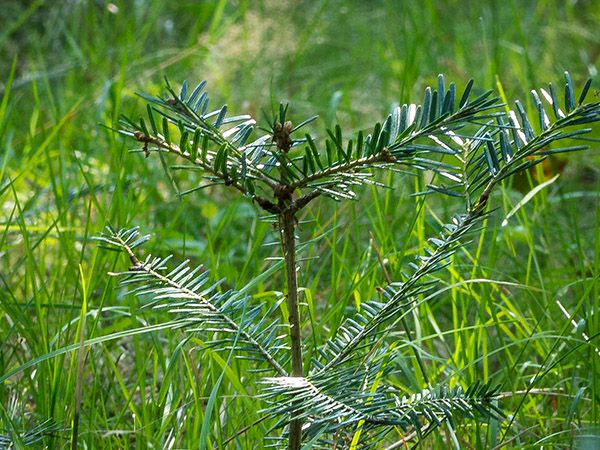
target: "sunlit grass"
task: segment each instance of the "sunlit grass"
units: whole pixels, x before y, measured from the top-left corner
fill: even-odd
[[[51,417],[57,428],[43,440],[48,448],[69,447],[77,421],[77,445],[92,448],[197,448],[210,394],[223,373],[206,448],[259,448],[270,424],[255,410],[256,380],[241,360],[224,365],[228,355],[205,350],[196,336],[157,330],[168,318],[141,308],[139,300],[121,291],[107,274],[127,263],[89,241],[109,223],[116,227],[138,225],[155,236],[147,251],[201,263],[239,287],[273,264],[274,247],[263,246],[277,237],[252,206],[217,189],[179,200],[173,193],[158,162],[128,153],[128,145],[99,124],[111,126],[121,113],[140,109],[135,91],[158,92],[164,74],[174,81],[208,79],[217,104],[228,101],[232,110],[257,115],[283,100],[291,101],[291,111],[299,120],[317,111],[326,125],[335,118],[350,128],[361,128],[383,118],[392,103],[410,99],[442,71],[460,82],[475,77],[481,90],[495,87],[498,74],[508,97],[528,98],[528,90],[558,78],[568,68],[578,82],[595,73],[598,62],[600,14],[592,3],[520,2],[424,2],[420,8],[409,2],[302,2],[299,8],[285,2],[138,2],[66,2],[60,6],[44,1],[2,12],[13,26],[0,33],[2,53],[0,90],[0,378],[30,361],[37,362],[0,382],[0,428],[24,448],[16,436]],[[494,197],[498,209],[483,236],[459,254],[444,279],[449,290],[421,306],[411,320],[412,341],[398,333],[402,370],[397,376],[409,393],[424,386],[410,346],[418,346],[432,378],[493,381],[502,384],[501,407],[515,420],[483,427],[466,423],[457,429],[461,444],[490,449],[503,443],[509,448],[570,447],[574,442],[598,444],[599,403],[600,201],[598,150],[571,157],[558,180],[540,192],[501,227],[502,220],[530,188],[526,178]],[[398,275],[453,207],[412,197],[424,181],[401,176],[387,180],[395,189],[379,192],[363,189],[358,203],[317,202],[305,216],[300,239],[316,241],[302,250],[305,260],[300,278],[307,302],[302,317],[313,322],[314,339],[321,342],[334,333],[344,311],[373,296],[385,280],[377,250],[392,278]],[[277,276],[254,287],[257,295],[282,287],[282,280]],[[431,448],[446,448],[448,436],[442,434],[425,443]],[[81,336],[94,345],[80,347]]]

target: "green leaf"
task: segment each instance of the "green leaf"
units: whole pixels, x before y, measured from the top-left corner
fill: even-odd
[[[192,144],[190,151],[190,155],[193,161],[194,160],[195,161],[198,156],[198,152],[200,143],[201,131],[200,129],[195,129]]]
[[[359,130],[357,137],[356,152],[356,157],[359,158],[361,154],[363,154],[364,139],[364,135],[362,130]]]
[[[331,138],[331,140],[335,146],[337,153],[338,161],[346,160],[345,156],[342,139],[341,128],[339,125],[336,125],[335,130],[335,135],[333,131],[329,129],[325,130]]]
[[[564,76],[565,74],[565,106],[567,113],[571,112],[575,107],[574,102],[574,92],[572,83],[571,78],[569,72],[565,71]]]
[[[425,91],[425,96],[423,101],[423,105],[421,122],[419,128],[423,128],[426,126],[429,119],[432,102],[432,95],[431,88],[427,87]]]
[[[286,118],[288,107],[290,105],[286,104],[285,107],[283,103],[280,103],[279,106],[279,122],[282,124],[284,124],[286,120]]]
[[[538,94],[534,89],[531,92],[533,99],[535,105],[538,113],[538,120],[540,125],[540,129],[545,132],[550,123],[544,109],[540,98]]]
[[[572,152],[585,150],[589,148],[589,146],[585,145],[580,145],[576,146],[564,147],[548,150],[545,150],[537,152],[537,154],[542,155],[548,155],[562,153]]]
[[[431,106],[428,120],[430,124],[435,121],[435,120],[438,116],[438,109],[437,104],[438,92],[434,90],[432,94],[431,101]]]
[[[152,108],[150,104],[146,104],[148,118],[154,135],[158,134],[158,129],[154,118],[154,114]]]
[[[209,141],[208,135],[204,134],[202,137],[201,150],[201,158],[203,162],[207,162],[208,146],[208,139]]]
[[[315,173],[315,164],[313,156],[311,151],[309,147],[305,147],[305,160],[309,169],[311,173]]]
[[[372,133],[369,137],[368,153],[369,155],[376,154],[380,143],[382,131],[382,125],[378,122],[375,126]],[[375,140],[375,142],[372,141]]]
[[[511,161],[513,157],[513,154],[509,139],[508,132],[504,128],[500,130],[500,147],[504,163],[507,163]]]
[[[214,123],[214,127],[218,129],[219,128],[220,128],[227,112],[227,106],[225,103],[219,112],[217,117]]]
[[[193,111],[197,113],[200,109],[202,115],[205,115],[204,114],[208,108],[209,98],[208,100],[208,95],[205,91],[204,93],[202,93],[193,107]]]
[[[182,102],[186,102],[185,101],[187,97],[188,88],[188,84],[187,80],[184,80],[182,84],[182,85],[179,97]]]
[[[201,114],[204,118],[207,114],[208,109],[210,100],[208,94],[205,93],[204,92],[198,102],[200,107]]]
[[[150,135],[150,133],[147,127],[143,118],[140,118],[140,125],[139,123],[140,128],[146,136]]]
[[[189,133],[188,131],[184,131],[181,135],[180,139],[180,143],[179,146],[182,152],[188,152],[191,154],[190,148],[189,137]]]
[[[226,153],[227,144],[223,143],[218,150],[215,156],[213,163],[213,168],[214,172],[218,172],[220,171],[222,167],[223,161],[225,159]]]
[[[528,141],[532,140],[535,136],[535,134],[524,109],[520,101],[516,99],[515,103],[516,107],[521,119],[523,130]]]
[[[550,83],[549,86],[550,95],[552,100],[552,105],[556,120],[563,118],[565,114],[561,114],[561,112],[559,108],[558,99],[556,93],[556,92],[552,83]]]
[[[439,103],[437,107],[438,113],[439,115],[443,114],[444,109],[445,91],[445,80],[443,74],[439,74],[438,77],[438,87],[437,91],[438,95],[438,101]]]
[[[499,163],[494,146],[493,142],[489,134],[487,136],[488,140],[486,140],[484,149],[485,153],[486,160],[492,176],[495,176],[499,172],[500,168]]]
[[[328,167],[330,167],[332,166],[334,161],[333,158],[333,151],[331,141],[327,140],[325,141],[326,147],[326,154]]]
[[[320,170],[324,170],[324,167],[321,162],[318,150],[312,138],[309,134],[305,134],[306,139],[315,161],[318,166],[319,166]]]
[[[592,82],[592,80],[591,78],[587,80],[583,88],[578,101],[578,105],[581,106],[583,103],[587,95]]]
[[[345,154],[346,156],[346,163],[349,163],[352,159],[353,143],[352,139],[348,140],[347,146]]]
[[[292,133],[298,130],[304,126],[311,123],[319,117],[318,115],[314,115],[303,121],[299,124],[293,127],[291,131]]]
[[[163,133],[164,139],[167,144],[168,144],[172,143],[170,141],[169,124],[168,119],[165,117],[163,117],[162,121],[163,129]]]
[[[194,109],[194,103],[206,85],[206,81],[202,81],[202,82],[198,84],[190,96],[187,102],[188,105]]]
[[[455,83],[451,83],[447,94],[445,98],[444,103],[442,110],[442,114],[452,114],[454,111],[454,105],[456,93],[456,88]]]
[[[459,104],[459,109],[461,109],[465,106],[467,105],[468,99],[472,88],[474,83],[474,79],[470,79],[466,86],[462,96],[461,97]]]

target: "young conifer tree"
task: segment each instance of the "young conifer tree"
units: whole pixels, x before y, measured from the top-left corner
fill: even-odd
[[[169,257],[139,256],[139,247],[150,238],[135,229],[108,230],[99,239],[106,246],[126,253],[131,266],[120,274],[122,282],[157,308],[165,308],[179,316],[178,326],[207,336],[213,348],[255,361],[255,369],[264,373],[257,401],[272,420],[273,446],[298,450],[308,442],[315,448],[378,448],[383,436],[395,429],[406,430],[402,443],[417,443],[444,424],[451,426],[455,417],[466,416],[476,420],[503,419],[496,397],[499,388],[478,382],[470,386],[449,388],[452,383],[432,384],[418,350],[414,354],[426,384],[421,391],[407,397],[393,373],[396,367],[395,331],[399,325],[410,339],[410,331],[405,318],[419,303],[434,298],[439,287],[431,275],[446,267],[465,236],[478,230],[489,213],[490,194],[501,182],[542,162],[548,155],[586,149],[572,143],[591,131],[588,125],[600,120],[600,102],[584,103],[591,84],[588,80],[578,97],[567,72],[561,102],[554,86],[531,92],[536,113],[531,118],[518,100],[513,111],[489,91],[472,99],[473,80],[459,93],[454,83],[448,85],[440,74],[437,89],[427,88],[421,104],[398,105],[382,123],[376,123],[369,132],[346,137],[339,125],[327,130],[323,140],[302,131],[315,117],[294,124],[289,120],[287,106],[283,106],[262,133],[251,116],[227,116],[227,106],[210,112],[204,81],[190,91],[186,81],[177,93],[167,81],[165,97],[147,97],[147,117],[138,121],[122,118],[118,132],[138,142],[145,157],[157,154],[180,160],[177,168],[198,174],[197,187],[180,194],[188,194],[218,183],[237,192],[270,215],[279,232],[286,284],[283,297],[270,303],[255,300],[245,288],[224,291],[202,266],[192,268],[186,261],[169,269]],[[442,194],[462,199],[463,207],[445,224],[409,268],[389,281],[378,296],[348,315],[330,340],[317,346],[308,338],[307,322],[300,316],[296,232],[303,209],[319,196],[341,201],[356,199],[355,187],[367,184],[381,186],[375,173],[383,171],[428,172],[432,181],[423,194]]]

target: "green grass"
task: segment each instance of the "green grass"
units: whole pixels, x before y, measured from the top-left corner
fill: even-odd
[[[269,427],[256,409],[257,377],[247,372],[248,364],[204,348],[197,336],[160,329],[169,318],[139,307],[140,301],[121,290],[107,272],[124,268],[126,262],[89,241],[108,224],[118,227],[137,225],[154,236],[146,251],[200,262],[238,288],[272,266],[277,247],[262,245],[278,237],[250,205],[217,188],[178,200],[158,161],[127,152],[132,144],[106,130],[122,112],[135,117],[143,108],[134,91],[159,93],[164,74],[175,83],[208,79],[214,107],[227,102],[232,110],[259,116],[282,100],[289,101],[296,121],[318,112],[321,126],[336,120],[349,129],[364,128],[383,118],[392,103],[412,99],[442,71],[461,86],[472,76],[480,90],[496,87],[498,75],[507,97],[528,100],[528,90],[556,80],[568,69],[578,85],[598,69],[600,10],[593,2],[457,2],[344,1],[290,2],[148,2],[114,2],[118,12],[103,1],[7,3],[0,15],[6,25],[0,33],[0,385],[0,427],[20,448],[27,445],[23,432],[51,417],[57,428],[39,444],[51,448],[196,448],[206,432],[206,448],[260,448]],[[501,406],[513,420],[487,426],[464,420],[455,430],[464,448],[597,448],[600,422],[600,285],[600,155],[597,144],[591,151],[569,157],[559,179],[543,189],[501,226],[502,219],[529,192],[531,180],[522,178],[492,197],[497,210],[484,233],[460,253],[442,279],[448,291],[421,305],[411,321],[413,342],[398,332],[398,378],[410,393],[425,386],[410,346],[420,347],[430,378],[468,383],[478,380],[502,383]],[[310,209],[300,230],[301,241],[315,240],[300,255],[307,258],[299,279],[307,301],[303,316],[317,343],[334,333],[344,311],[373,296],[385,281],[377,256],[378,247],[392,277],[406,267],[441,220],[447,219],[457,205],[450,200],[425,202],[410,196],[424,181],[401,176],[390,178],[394,191],[361,190],[361,201],[337,205],[323,199]],[[284,284],[281,274],[261,281],[251,288],[256,295],[270,295]],[[446,432],[427,439],[425,448],[447,448],[450,436]],[[204,421],[212,392],[216,392],[210,424]]]

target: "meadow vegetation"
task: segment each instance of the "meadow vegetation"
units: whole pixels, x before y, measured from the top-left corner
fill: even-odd
[[[251,202],[217,186],[180,198],[159,159],[128,153],[134,143],[111,131],[122,114],[134,118],[145,114],[145,102],[134,93],[164,94],[164,75],[174,83],[207,80],[213,104],[260,118],[288,101],[294,123],[318,113],[310,131],[316,134],[338,122],[349,135],[385,119],[395,104],[420,101],[426,85],[436,86],[439,72],[462,87],[475,78],[475,95],[492,88],[508,101],[519,97],[531,116],[538,114],[528,91],[558,81],[568,69],[577,88],[598,71],[600,12],[593,1],[459,2],[327,1],[307,2],[200,2],[8,1],[0,12],[0,226],[0,447],[173,448],[259,448],[274,422],[257,409],[260,374],[250,374],[251,362],[230,359],[190,332],[174,329],[173,316],[146,308],[106,273],[126,270],[128,261],[91,241],[109,224],[116,229],[136,226],[153,235],[143,251],[203,265],[233,288],[245,287],[258,301],[285,287],[284,275],[275,270],[278,233]],[[436,274],[448,293],[420,304],[408,318],[411,340],[398,328],[398,377],[408,395],[427,386],[418,362],[422,359],[432,380],[466,386],[478,381],[500,386],[498,405],[506,420],[460,421],[423,440],[423,448],[598,448],[600,416],[599,312],[600,234],[600,155],[597,142],[590,142],[590,151],[554,156],[522,176],[509,180],[491,195],[496,209],[486,221],[487,228],[456,254],[446,272]],[[387,173],[378,179],[394,189],[360,186],[356,200],[337,203],[319,197],[302,212],[298,234],[303,246],[300,279],[304,333],[318,345],[331,337],[347,313],[376,295],[388,277],[399,276],[460,204],[450,197],[418,197],[428,179]],[[380,447],[393,446],[404,434],[400,429],[387,434]],[[598,81],[593,82],[587,101],[598,101]]]

